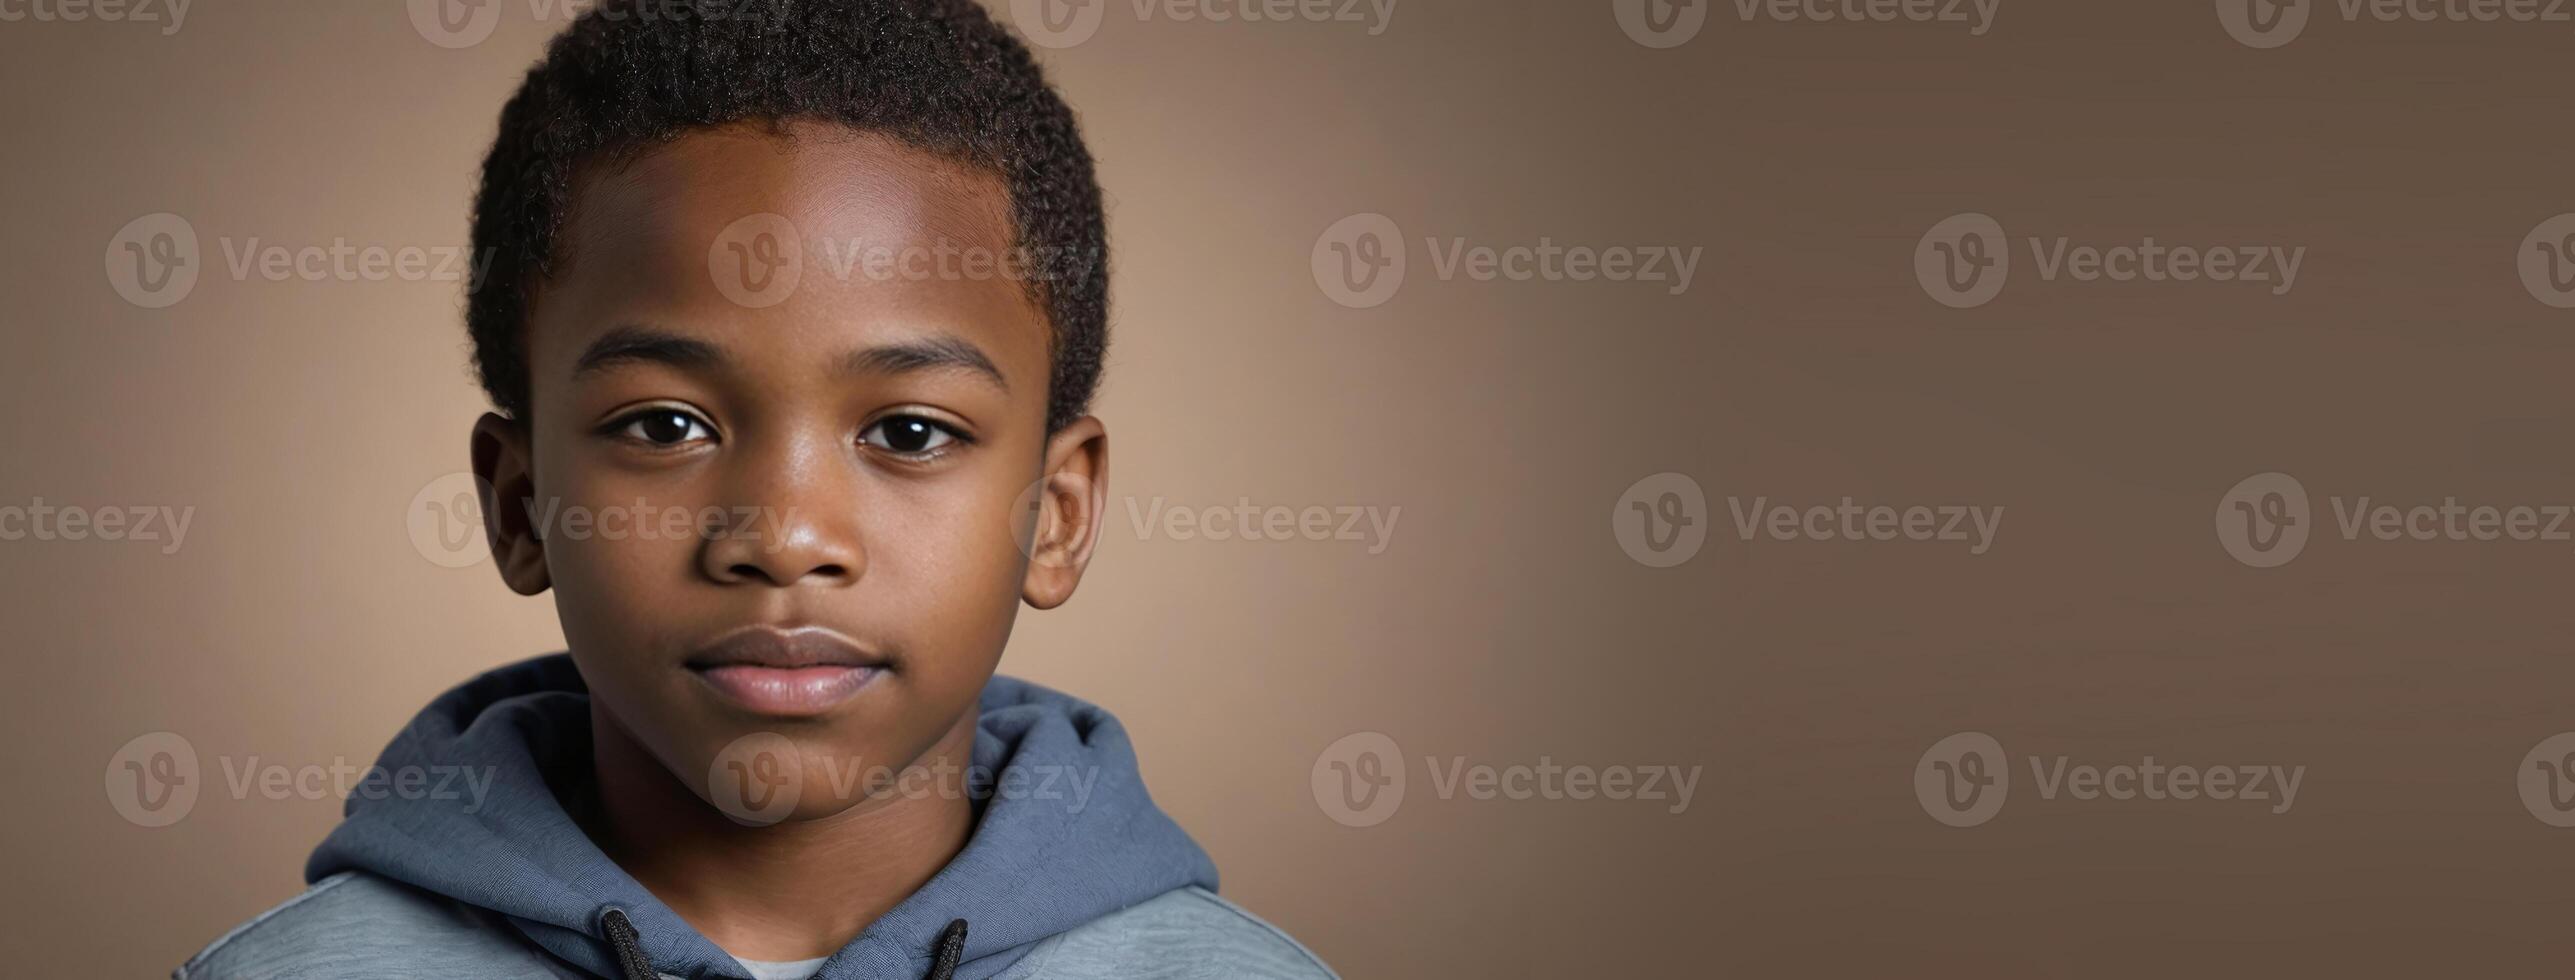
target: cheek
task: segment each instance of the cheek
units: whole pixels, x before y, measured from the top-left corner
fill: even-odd
[[[546,561],[567,637],[577,648],[612,649],[650,648],[658,632],[653,627],[659,610],[671,610],[690,586],[696,543],[685,535],[631,534],[600,531],[587,535],[560,533],[547,544]]]
[[[545,558],[566,636],[576,650],[650,649],[656,610],[665,608],[691,585],[698,544],[696,529],[706,504],[669,484],[639,480],[615,470],[558,454],[550,467],[541,462],[537,481],[540,495],[531,505],[545,542]]]
[[[996,479],[958,479],[931,486],[888,487],[865,527],[868,569],[856,587],[870,609],[903,609],[912,641],[941,660],[990,661],[1009,631],[1018,600],[1025,560],[1013,530],[1015,487],[1003,486],[1012,478],[995,474]]]
[[[902,638],[923,713],[922,724],[970,705],[1001,657],[1018,608],[1024,559],[1012,535],[1012,503],[1026,477],[1016,473],[1003,453],[981,452],[933,480],[885,480],[870,487],[877,501],[865,525],[870,567],[853,591],[861,608],[885,619]]]

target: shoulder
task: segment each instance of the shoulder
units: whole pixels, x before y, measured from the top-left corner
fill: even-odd
[[[1284,932],[1210,891],[1195,886],[1176,889],[1069,931],[1037,950],[1011,976],[1033,980],[1183,980],[1202,977],[1259,980],[1338,980],[1336,974]]]
[[[386,878],[351,870],[322,879],[300,894],[264,912],[219,937],[173,972],[173,980],[226,980],[251,977],[297,980],[385,975],[384,970],[435,965],[443,976],[554,977],[532,949],[492,930],[492,924],[461,905]]]

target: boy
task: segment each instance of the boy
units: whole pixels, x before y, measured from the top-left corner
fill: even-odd
[[[221,938],[176,971],[178,977],[1024,978],[1331,977],[1288,937],[1218,898],[1208,857],[1149,800],[1120,724],[1098,707],[994,673],[1019,602],[1045,610],[1071,597],[1105,510],[1106,434],[1085,408],[1103,363],[1106,292],[1101,197],[1073,118],[1021,45],[970,0],[609,0],[571,25],[504,110],[476,203],[472,239],[494,268],[467,311],[481,379],[500,410],[477,421],[470,442],[495,566],[516,592],[553,592],[570,652],[499,669],[439,697],[383,753],[374,788],[430,766],[473,766],[492,778],[486,800],[361,791],[306,867],[310,890]]]

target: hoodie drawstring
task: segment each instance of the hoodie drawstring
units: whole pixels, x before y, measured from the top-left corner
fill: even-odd
[[[643,952],[639,933],[621,909],[610,907],[602,914],[602,926],[618,960],[623,980],[657,980],[658,975]],[[931,968],[924,980],[951,980],[961,959],[968,928],[968,921],[960,917],[946,924],[936,942]]]
[[[657,974],[641,949],[640,935],[621,909],[610,907],[602,915],[603,928],[618,960],[623,980],[657,980]]]
[[[951,921],[942,931],[935,947],[932,965],[924,980],[952,980],[963,951],[968,927],[967,920],[960,918]]]

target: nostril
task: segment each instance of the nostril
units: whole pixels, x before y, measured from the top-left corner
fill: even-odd
[[[728,576],[735,581],[764,581],[774,585],[789,585],[800,579],[816,577],[834,580],[848,579],[851,575],[847,566],[836,563],[824,563],[807,568],[800,574],[789,574],[790,570],[767,567],[752,563],[736,563],[727,567]]]

